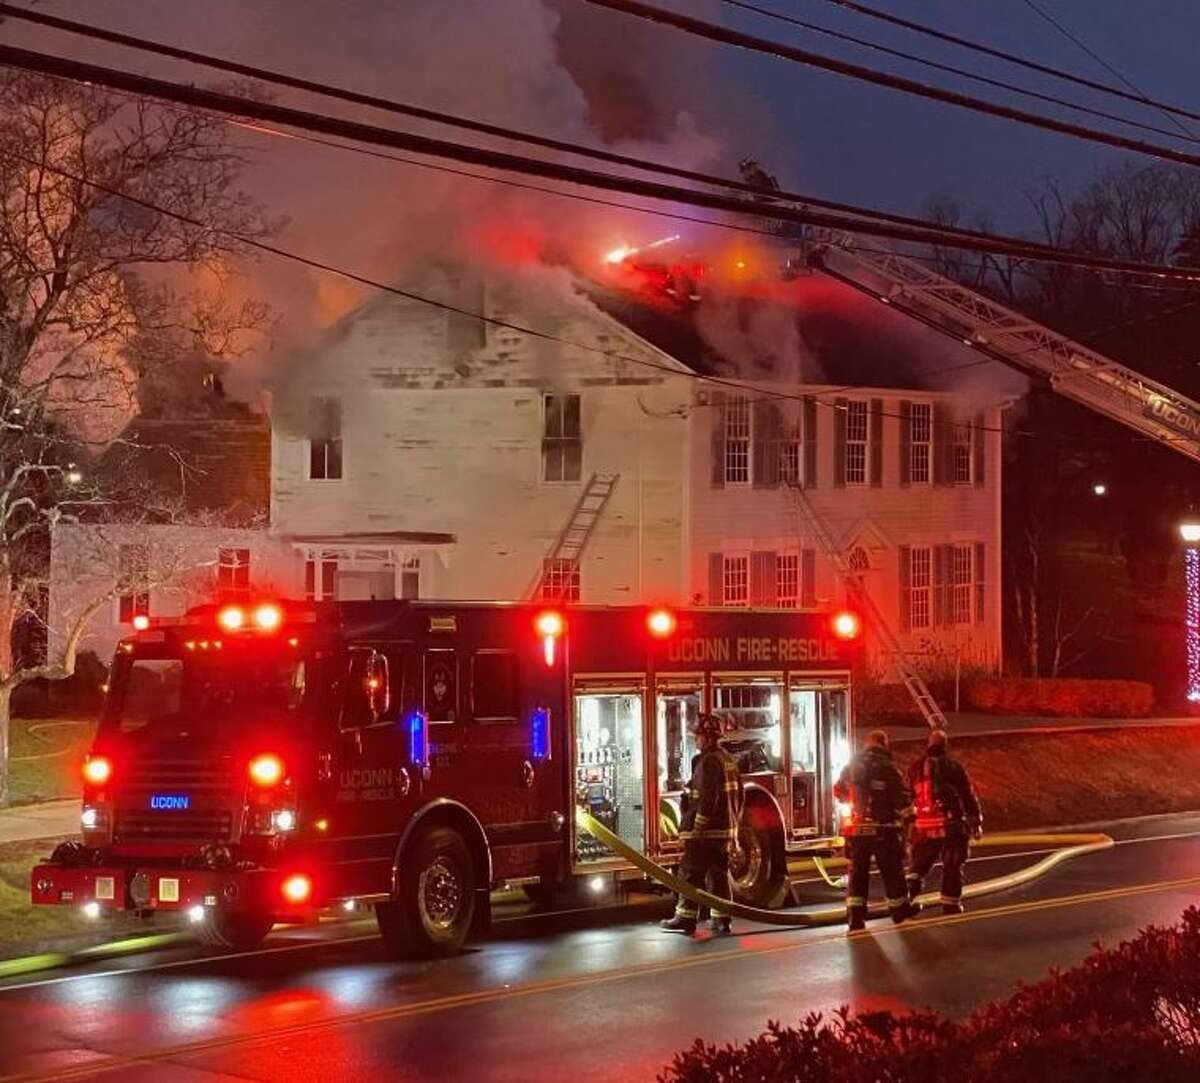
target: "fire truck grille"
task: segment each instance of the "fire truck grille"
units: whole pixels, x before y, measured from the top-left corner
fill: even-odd
[[[114,820],[114,842],[224,842],[230,839],[233,832],[231,763],[228,757],[214,756],[205,758],[152,756],[140,758],[131,765],[117,796]]]

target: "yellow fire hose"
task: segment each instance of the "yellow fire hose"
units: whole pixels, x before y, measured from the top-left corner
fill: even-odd
[[[639,869],[649,877],[700,906],[706,907],[715,912],[764,924],[791,927],[813,927],[839,924],[846,920],[845,907],[784,911],[763,910],[722,899],[692,886],[629,845],[582,808],[576,808],[577,826]],[[1000,834],[985,836],[976,846],[1047,845],[1060,847],[1033,864],[1018,871],[968,885],[963,892],[964,898],[972,898],[1024,885],[1047,873],[1058,865],[1074,858],[1113,847],[1115,841],[1107,834]],[[814,865],[831,886],[836,886],[821,858],[812,858]],[[876,903],[869,908],[869,917],[883,916],[888,912],[884,904]],[[934,892],[917,897],[920,903],[936,902],[940,896]]]

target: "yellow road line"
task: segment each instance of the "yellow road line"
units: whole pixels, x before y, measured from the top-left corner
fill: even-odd
[[[116,1054],[99,1063],[45,1072],[1,1076],[0,1083],[33,1083],[39,1081],[84,1079],[128,1067],[190,1057],[227,1048],[272,1042],[330,1029],[397,1020],[431,1013],[597,985],[666,972],[675,972],[813,948],[847,939],[841,932],[810,936],[801,940],[749,950],[740,947],[701,955],[510,987],[491,988],[354,1013],[247,1034],[230,1035],[139,1054]],[[1194,876],[992,907],[959,915],[928,918],[898,926],[886,922],[874,932],[855,933],[851,940],[872,936],[916,934],[936,928],[1054,909],[1200,886],[1200,876]]]

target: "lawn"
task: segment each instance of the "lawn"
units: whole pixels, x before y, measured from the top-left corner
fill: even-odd
[[[1053,733],[1025,733],[951,738],[951,752],[967,766],[984,807],[985,828],[990,831],[1016,830],[1164,813],[1200,810],[1200,724],[1193,726],[1146,726]],[[901,740],[893,742],[898,760],[904,768],[917,755],[923,742]]]
[[[92,739],[95,722],[61,718],[41,718],[37,719],[13,719],[11,725],[11,802],[16,804],[77,795],[80,791],[80,765]]]

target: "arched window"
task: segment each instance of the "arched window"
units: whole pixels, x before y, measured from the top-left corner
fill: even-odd
[[[866,550],[861,546],[855,546],[848,554],[848,563],[850,568],[856,572],[865,572],[870,570],[870,559]]]

